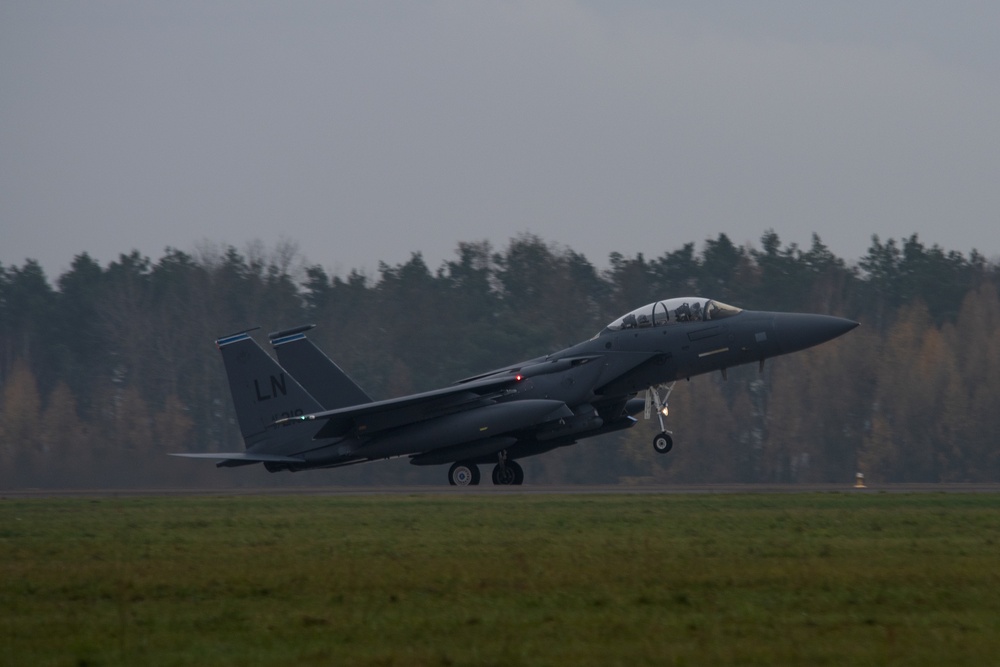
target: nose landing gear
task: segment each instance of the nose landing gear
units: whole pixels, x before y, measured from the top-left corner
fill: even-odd
[[[661,430],[653,439],[653,448],[657,453],[665,454],[672,450],[673,444],[672,432],[665,428],[664,419],[668,413],[668,408],[667,404],[669,396],[676,382],[672,382],[667,385],[653,386],[649,387],[646,394],[645,413],[645,419],[650,419],[654,406]],[[660,390],[665,391],[661,400]]]

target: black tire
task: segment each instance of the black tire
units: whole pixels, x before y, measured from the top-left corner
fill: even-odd
[[[654,437],[653,442],[653,448],[657,453],[664,454],[670,452],[673,446],[673,440],[671,436],[665,432],[661,432]]]
[[[459,461],[454,463],[449,470],[448,475],[449,484],[457,486],[467,486],[478,485],[480,481],[480,473],[478,468],[475,464],[466,462]]]
[[[492,475],[492,480],[495,485],[505,486],[518,484],[519,477],[523,482],[523,471],[517,463],[511,461],[504,465],[498,464],[494,467]]]
[[[524,481],[524,472],[522,467],[514,461],[510,461],[507,465],[514,468],[515,474],[514,485],[522,485]]]

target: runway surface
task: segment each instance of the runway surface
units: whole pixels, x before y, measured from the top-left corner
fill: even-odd
[[[570,495],[660,495],[683,494],[775,494],[842,493],[866,494],[877,493],[959,493],[1000,494],[1000,483],[949,484],[872,484],[859,489],[849,484],[717,484],[695,485],[526,485],[513,487],[486,485],[463,487],[425,485],[417,486],[382,486],[374,487],[352,486],[268,487],[215,489],[197,488],[103,489],[22,489],[0,490],[0,499],[63,498],[105,498],[211,496],[411,496]]]

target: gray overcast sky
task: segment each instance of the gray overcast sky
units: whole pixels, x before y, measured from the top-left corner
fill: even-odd
[[[851,261],[866,253],[872,233],[895,239],[917,232],[925,243],[998,257],[1000,244],[1000,2],[652,2],[511,1],[507,2],[138,2],[0,0],[0,262],[7,266],[38,258],[53,279],[83,250],[105,263],[134,248],[157,259],[167,245],[191,252],[204,239],[244,248],[250,240],[296,242],[307,259],[337,273],[403,262],[420,250],[432,269],[453,256],[458,241],[491,240],[497,248],[524,230],[583,253],[601,267],[611,251],[651,256],[725,232],[737,243],[756,242],[769,227],[785,241],[808,246],[814,230],[839,255]]]

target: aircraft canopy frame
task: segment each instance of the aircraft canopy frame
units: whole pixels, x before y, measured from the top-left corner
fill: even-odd
[[[631,329],[649,328],[688,322],[713,321],[724,319],[739,314],[742,309],[712,299],[700,297],[679,297],[651,303],[636,309],[618,318],[607,326],[603,332],[614,332]]]

